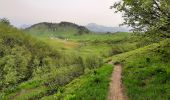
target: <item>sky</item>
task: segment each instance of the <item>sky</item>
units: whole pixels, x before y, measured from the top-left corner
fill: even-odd
[[[119,26],[123,21],[123,20],[120,13],[119,14],[115,14],[113,9],[109,9],[114,3],[115,2],[120,0],[0,0],[0,18],[8,18],[12,24],[16,26],[20,26],[24,24],[29,24],[27,25],[34,24],[40,22],[51,22],[58,23],[62,21],[66,21],[75,23],[81,25],[86,25],[89,23],[96,23],[100,25],[111,26]]]

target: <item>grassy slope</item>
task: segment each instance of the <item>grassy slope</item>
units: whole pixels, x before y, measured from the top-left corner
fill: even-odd
[[[79,62],[76,59],[80,56],[77,56],[70,54],[70,56],[64,54],[51,46],[42,41],[37,40],[37,38],[34,38],[20,30],[17,29],[11,26],[1,23],[0,24],[0,78],[0,99],[3,100],[8,100],[12,98],[21,99],[26,99],[39,98],[45,95],[50,94],[50,92],[54,90],[50,85],[45,85],[45,83],[53,83],[53,79],[58,79],[54,85],[58,85],[58,86],[67,84],[68,83],[72,80],[82,74],[77,74],[79,73],[83,73],[83,69],[81,64],[75,64]],[[76,72],[77,73],[72,73],[72,72]],[[81,69],[81,72],[80,70],[76,69]],[[77,67],[80,66],[79,68]]]
[[[98,69],[91,71],[88,73],[72,81],[72,82],[65,86],[61,88],[61,90],[54,95],[50,96],[48,96],[41,99],[43,100],[52,100],[56,99],[67,100],[105,100],[107,96],[108,88],[110,80],[111,79],[109,79],[112,72],[113,66],[105,64],[104,66]]]
[[[170,40],[166,40],[159,43],[157,43],[132,51],[115,56],[112,57],[113,61],[119,61],[124,62],[123,75],[123,83],[124,83],[127,94],[130,99],[131,100],[169,100],[170,98],[170,63],[168,59],[170,59],[169,55],[170,53]]]
[[[18,100],[36,99],[49,100],[59,100],[57,99],[66,100],[95,100],[93,99],[100,100],[105,100],[107,96],[108,88],[110,80],[111,79],[109,79],[112,72],[113,66],[106,64],[104,66],[100,68],[95,70],[91,70],[87,73],[83,75],[78,78],[74,79],[73,81],[66,85],[62,87],[60,87],[58,91],[53,95],[49,95],[48,92],[49,88],[46,87],[35,79],[36,80],[31,80],[23,83],[19,85],[15,91],[11,91],[11,93],[3,98],[4,100],[8,100],[12,98]]]

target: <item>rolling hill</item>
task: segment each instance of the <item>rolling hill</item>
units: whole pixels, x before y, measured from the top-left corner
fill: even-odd
[[[35,24],[25,29],[25,30],[34,35],[43,36],[54,36],[56,35],[61,37],[59,38],[64,38],[64,36],[74,35],[78,35],[87,34],[90,32],[88,29],[83,26],[80,26],[73,23],[67,22],[55,23],[44,22],[36,24]]]

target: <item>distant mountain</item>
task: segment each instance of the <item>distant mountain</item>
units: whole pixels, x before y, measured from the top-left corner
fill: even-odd
[[[97,25],[96,23],[91,23],[87,25],[86,28],[87,28],[91,31],[96,32],[102,32],[100,33],[107,32],[129,32],[129,29],[124,27],[109,27],[101,25]]]
[[[31,25],[24,24],[22,25],[18,28],[25,29],[31,26]]]

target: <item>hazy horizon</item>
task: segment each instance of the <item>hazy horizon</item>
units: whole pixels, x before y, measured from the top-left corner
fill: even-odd
[[[25,24],[29,24],[28,25],[40,22],[53,22],[58,23],[62,21],[72,22],[81,25],[86,25],[89,23],[96,23],[100,25],[111,26],[118,26],[122,23],[122,19],[121,14],[115,14],[113,9],[109,9],[109,7],[113,5],[113,3],[119,0],[11,0],[1,0],[0,3],[0,17],[3,18],[8,18],[12,24],[16,26],[20,26]]]

